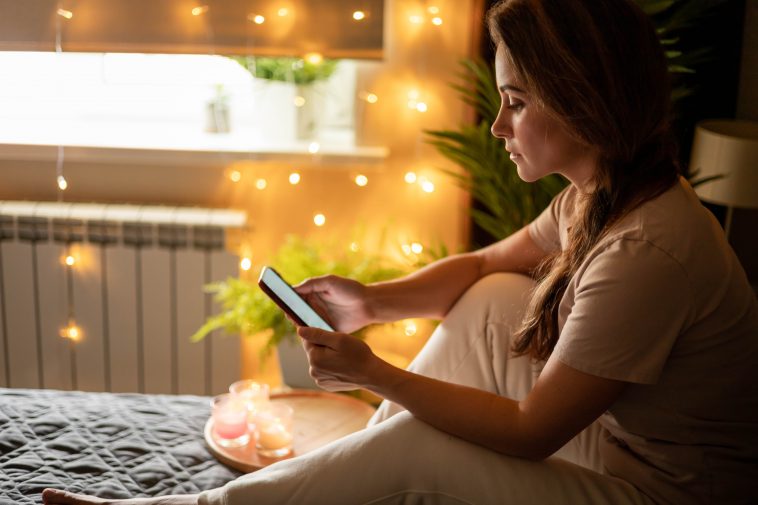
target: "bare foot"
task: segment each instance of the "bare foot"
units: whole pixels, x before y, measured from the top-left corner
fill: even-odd
[[[118,500],[107,500],[91,496],[76,494],[61,490],[48,488],[43,491],[42,496],[44,505],[197,505],[198,495],[175,495],[151,498],[138,498]]]

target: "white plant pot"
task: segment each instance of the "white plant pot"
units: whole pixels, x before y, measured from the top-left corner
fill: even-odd
[[[298,337],[292,338],[288,336],[283,339],[279,344],[277,348],[279,362],[282,373],[283,382],[288,386],[299,389],[319,389],[316,383],[309,375],[309,365],[305,351]]]
[[[313,140],[318,138],[323,121],[325,110],[325,91],[320,83],[315,83],[306,85],[297,85],[295,88],[295,97],[292,103],[297,103],[296,124],[296,140]]]

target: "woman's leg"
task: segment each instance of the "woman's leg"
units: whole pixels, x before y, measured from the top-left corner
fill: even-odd
[[[437,430],[406,412],[402,412],[384,422],[351,435],[308,454],[281,462],[240,478],[221,488],[201,494],[198,503],[202,505],[371,505],[388,504],[449,505],[473,504],[482,505],[576,504],[651,505],[650,501],[625,481],[600,474],[558,458],[538,462],[502,455]]]
[[[533,280],[527,276],[510,273],[500,273],[487,276],[470,287],[455,304],[408,369],[415,373],[445,381],[473,387],[516,399],[523,399],[531,389],[541,367],[530,362],[529,358],[525,356],[514,358],[509,351],[512,333],[520,323],[534,284]],[[404,409],[400,405],[385,401],[368,424],[372,425],[385,420]]]

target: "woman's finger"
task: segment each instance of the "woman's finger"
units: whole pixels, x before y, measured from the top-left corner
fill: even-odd
[[[336,349],[339,344],[340,335],[334,332],[325,331],[318,328],[308,327],[300,327],[296,330],[299,336],[310,343]]]

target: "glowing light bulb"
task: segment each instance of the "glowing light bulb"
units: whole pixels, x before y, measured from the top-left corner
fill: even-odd
[[[314,65],[317,65],[323,62],[323,55],[319,53],[309,53],[305,55],[304,59],[308,62]]]
[[[406,256],[410,255],[412,251],[411,248],[412,247],[408,244],[402,244],[401,247],[401,249]]]
[[[63,175],[59,175],[57,178],[57,183],[58,187],[61,191],[65,191],[68,187],[68,185],[67,181]]]
[[[415,254],[420,254],[423,250],[423,245],[417,242],[413,242],[410,247],[412,252]]]
[[[306,99],[304,97],[300,96],[295,96],[293,101],[295,106],[297,107],[301,107],[305,105],[306,101]]]
[[[421,186],[423,191],[427,193],[431,193],[435,191],[435,186],[432,182],[427,180],[427,181],[422,182]]]
[[[60,9],[57,9],[57,14],[62,17],[66,19],[72,19],[73,17],[73,12],[70,11],[62,8],[58,8]]]
[[[197,16],[199,16],[205,13],[210,9],[207,5],[202,5],[204,6],[200,6],[194,7],[191,11],[192,15]]]
[[[435,6],[429,6],[428,9],[427,9],[430,14],[434,15],[439,14],[440,10],[439,7]]]
[[[240,268],[244,271],[248,271],[250,270],[252,266],[252,262],[250,258],[246,257],[244,257],[240,262]]]
[[[417,111],[422,113],[427,112],[428,108],[427,104],[424,102],[418,102],[417,104],[416,102],[415,108]]]
[[[320,144],[317,142],[311,142],[308,147],[308,149],[309,153],[314,154],[318,153],[320,149]]]
[[[409,21],[413,24],[419,24],[423,23],[423,16],[416,14],[409,16]]]
[[[352,16],[354,20],[359,21],[365,19],[366,15],[365,12],[359,10],[353,12]]]
[[[443,24],[443,22],[442,18],[437,16],[437,17],[432,18],[432,24],[439,26]]]
[[[368,183],[368,178],[364,175],[361,174],[356,176],[355,181],[356,185],[363,187],[367,185]]]
[[[356,242],[352,242],[349,247],[349,249],[353,252],[358,252],[359,250],[359,246]]]
[[[405,174],[404,179],[406,183],[411,184],[415,183],[417,180],[417,176],[415,172],[410,171]]]
[[[289,13],[289,9],[284,7],[280,8],[279,8],[277,12],[278,16],[283,17],[287,16]]]
[[[67,255],[64,261],[65,261],[65,264],[69,266],[73,266],[76,262],[76,258],[72,255]]]
[[[373,104],[378,102],[378,97],[376,94],[370,93],[369,93],[366,98],[366,101],[369,103]]]
[[[326,221],[326,217],[322,214],[316,214],[313,219],[315,225],[320,227],[324,225]]]
[[[416,324],[412,321],[410,320],[405,322],[404,328],[404,332],[406,336],[411,336],[415,335],[417,331],[417,328]]]
[[[294,172],[289,175],[289,183],[293,185],[295,185],[299,183],[301,179],[300,173]]]
[[[258,14],[251,14],[249,15],[248,16],[248,20],[255,23],[256,24],[260,25],[264,23],[266,18],[262,15]]]
[[[59,333],[62,338],[68,339],[74,342],[79,341],[81,337],[82,333],[80,328],[73,323],[70,323],[69,325],[61,329]]]
[[[408,107],[411,109],[417,109],[418,106],[420,102],[418,100],[420,94],[419,94],[418,90],[413,89],[408,92]]]
[[[235,183],[240,181],[242,176],[241,172],[238,170],[234,170],[230,172],[229,177],[230,180]]]
[[[258,178],[255,183],[255,187],[260,190],[264,190],[267,186],[267,180],[263,178]]]

